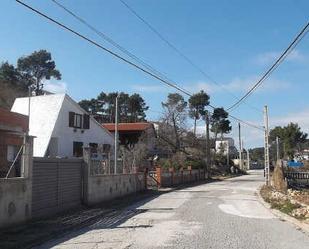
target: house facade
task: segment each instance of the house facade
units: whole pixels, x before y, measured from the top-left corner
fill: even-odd
[[[226,154],[232,155],[237,153],[237,150],[234,143],[234,139],[230,137],[226,137],[221,140],[221,138],[218,138],[215,145],[217,154],[218,153],[222,153],[224,155],[228,155]]]
[[[28,117],[17,113],[11,112],[7,110],[0,108],[0,178],[5,177],[8,171],[19,151],[23,143],[23,138],[28,129]],[[20,156],[15,161],[14,170],[11,171],[10,177],[15,176],[20,176]]]
[[[91,147],[95,150],[101,146],[107,150],[111,150],[114,143],[114,138],[110,132],[102,126],[78,105],[75,101],[65,94],[53,94],[47,95],[22,98],[17,98],[11,110],[28,116],[28,107],[30,104],[30,121],[29,134],[35,137],[34,144],[33,153],[35,157],[59,157],[63,158],[82,157],[83,153],[83,147]]]
[[[122,145],[128,147],[133,147],[139,140],[142,136],[146,144],[146,145],[150,151],[154,149],[153,147],[154,147],[156,137],[156,133],[154,125],[152,123],[144,122],[138,122],[136,123],[119,123],[118,126],[118,133],[120,145]],[[108,130],[113,134],[115,133],[115,128],[116,128],[114,123],[103,123],[102,126]]]

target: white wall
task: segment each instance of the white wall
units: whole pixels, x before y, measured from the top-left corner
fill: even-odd
[[[44,157],[50,138],[52,132],[60,109],[64,98],[65,98],[65,94],[53,94],[51,95],[36,96],[30,98],[30,135],[34,137],[34,147],[33,152],[35,157]],[[16,98],[11,110],[14,112],[20,113],[28,116],[28,110],[29,98]]]
[[[86,113],[78,106],[68,97],[66,96],[60,111],[52,136],[58,138],[58,156],[65,157],[73,157],[73,141],[82,142],[84,143],[84,147],[90,143],[107,144],[111,144],[113,147],[114,141],[114,136],[105,129],[101,127],[102,126],[90,117],[90,129],[77,129],[75,133],[74,128],[69,126],[69,112],[71,111],[80,114]],[[84,133],[80,132],[83,130]]]

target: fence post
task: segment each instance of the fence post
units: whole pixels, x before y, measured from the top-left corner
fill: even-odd
[[[174,168],[169,168],[170,176],[170,181],[172,187],[174,183]]]
[[[31,136],[26,135],[24,138],[24,145],[21,163],[22,161],[21,168],[21,176],[25,178],[32,179],[33,163],[33,137]]]
[[[144,173],[144,185],[146,186],[144,186],[147,191],[148,183],[147,185],[148,172],[148,168],[145,168]],[[135,173],[136,175],[136,172]]]
[[[188,166],[189,174],[189,182],[193,181],[192,180],[192,166]]]
[[[82,179],[82,191],[81,195],[82,201],[84,204],[88,204],[88,183],[90,175],[91,161],[90,147],[84,147],[83,150],[83,158],[84,164],[83,162]]]
[[[158,183],[158,188],[161,187],[162,183],[162,170],[160,166],[157,166],[156,169],[157,183],[158,181],[157,185]]]
[[[185,183],[184,182],[184,176],[183,172],[183,168],[182,166],[180,170],[181,172],[181,184]]]

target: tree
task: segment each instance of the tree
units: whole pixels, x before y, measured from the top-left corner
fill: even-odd
[[[264,154],[265,152],[264,147],[256,147],[258,148],[249,149],[250,157],[251,160],[254,161],[259,162],[257,163],[262,163],[264,160]]]
[[[286,126],[283,127],[279,126],[276,127],[270,131],[270,142],[274,144],[276,140],[276,137],[279,137],[281,143],[283,148],[280,150],[283,151],[283,156],[293,158],[294,153],[297,149],[299,152],[301,148],[301,144],[305,143],[307,138],[307,133],[302,132],[300,127],[299,127],[297,123],[291,123]]]
[[[228,114],[222,107],[220,108],[215,108],[212,115],[211,116],[211,130],[214,134],[214,142],[216,142],[218,134],[220,133],[221,135],[221,141],[223,138],[223,134],[229,133],[231,131],[232,127],[230,125],[230,121],[226,118],[228,118]]]
[[[181,128],[183,127],[186,117],[186,111],[187,103],[181,95],[177,93],[169,93],[166,102],[162,102],[162,107],[164,108],[165,112],[164,121],[169,125],[173,127],[173,129],[175,140],[175,146],[177,151],[181,150],[180,149],[180,136]]]
[[[144,100],[139,94],[135,93],[129,97],[128,104],[128,110],[130,114],[130,116],[128,122],[132,122],[145,121],[146,116],[145,111],[147,111],[149,108],[146,104]]]
[[[17,71],[21,74],[22,78],[27,80],[28,84],[34,86],[35,94],[38,95],[42,94],[43,84],[43,80],[48,80],[52,78],[59,80],[61,79],[61,74],[56,68],[55,62],[51,59],[51,54],[45,50],[40,50],[34,52],[28,56],[19,58],[17,62]]]
[[[96,114],[98,111],[98,101],[95,99],[93,98],[89,100],[85,99],[80,101],[79,104],[84,110],[91,114]]]
[[[209,105],[209,96],[203,90],[198,93],[193,95],[189,98],[189,116],[194,119],[194,135],[196,135],[196,123],[201,117],[205,117],[206,111],[206,106]]]
[[[88,100],[86,99],[79,102],[80,106],[92,114],[97,121],[102,123],[107,122],[113,123],[115,120],[115,102],[118,94],[118,114],[119,122],[137,122],[146,121],[146,112],[149,108],[146,104],[143,98],[137,93],[130,95],[126,93],[122,92],[118,93],[118,92],[107,93],[101,92],[96,99],[92,99]]]
[[[16,97],[22,97],[27,95],[28,91],[28,86],[23,80],[20,74],[15,67],[7,62],[5,62],[0,65],[0,90],[1,88],[0,95],[0,107],[7,109],[10,109]]]

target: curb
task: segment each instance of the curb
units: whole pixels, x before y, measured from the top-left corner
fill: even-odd
[[[277,217],[281,220],[283,221],[287,221],[293,225],[297,230],[301,230],[302,232],[308,236],[309,236],[309,225],[302,222],[291,216],[280,211],[276,209],[271,208],[271,205],[264,200],[260,193],[262,186],[260,186],[257,191],[256,193],[258,198],[258,200],[262,205],[268,209]]]

